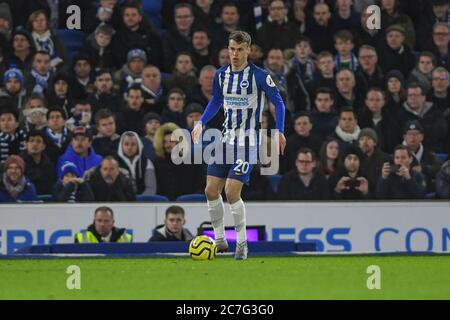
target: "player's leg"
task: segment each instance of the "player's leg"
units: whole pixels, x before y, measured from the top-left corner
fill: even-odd
[[[217,248],[217,252],[226,252],[228,249],[228,244],[225,238],[224,221],[224,207],[223,200],[221,194],[223,190],[225,183],[225,179],[214,176],[207,175],[207,184],[205,190],[205,194],[207,198],[207,202],[208,210],[214,230]]]
[[[234,221],[237,238],[235,258],[239,260],[245,260],[247,257],[248,248],[247,246],[246,223],[246,212],[244,203],[241,198],[241,193],[243,185],[243,182],[238,180],[228,178],[226,181],[225,187],[225,191],[231,210]]]

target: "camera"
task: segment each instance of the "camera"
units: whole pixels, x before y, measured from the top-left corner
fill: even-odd
[[[360,186],[360,181],[356,179],[351,179],[346,182],[346,186],[350,188],[351,189],[355,189]]]
[[[388,173],[393,174],[395,174],[399,172],[400,167],[399,165],[391,164],[390,165],[390,172]]]

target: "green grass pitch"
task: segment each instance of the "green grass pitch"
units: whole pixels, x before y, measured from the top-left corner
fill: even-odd
[[[450,299],[450,256],[319,256],[302,257],[251,257],[246,261],[235,261],[230,257],[220,257],[212,261],[193,261],[188,258],[99,259],[0,260],[0,299],[168,299],[173,300],[196,299]],[[68,276],[66,269],[71,265],[78,265],[81,269],[81,290],[69,290],[65,287]],[[369,275],[366,268],[371,265],[378,265],[381,269],[381,290],[369,290],[366,285]]]

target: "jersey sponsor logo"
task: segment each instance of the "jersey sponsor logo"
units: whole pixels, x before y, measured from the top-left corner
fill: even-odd
[[[274,87],[276,86],[270,75],[267,75],[266,82],[269,87]]]
[[[243,80],[240,85],[241,88],[243,89],[247,89],[249,86],[249,82],[247,80]]]

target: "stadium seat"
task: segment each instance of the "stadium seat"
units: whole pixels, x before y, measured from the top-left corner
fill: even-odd
[[[53,196],[51,195],[38,195],[38,200],[44,202],[52,202],[52,200]]]
[[[138,202],[169,202],[169,200],[166,196],[158,195],[138,195],[136,198]]]
[[[80,50],[83,46],[85,35],[82,31],[65,29],[57,29],[56,32],[58,36],[63,43],[67,51],[68,57],[70,61],[71,62],[73,58]]]
[[[282,176],[280,175],[273,175],[271,176],[267,176],[268,179],[272,187],[272,190],[276,193],[278,189],[278,186],[282,178]]]
[[[179,202],[206,202],[207,200],[206,196],[203,194],[187,194],[189,195],[184,195],[177,197],[176,201]]]
[[[448,154],[444,153],[440,153],[436,154],[436,155],[439,161],[443,162],[447,161],[448,157]]]

